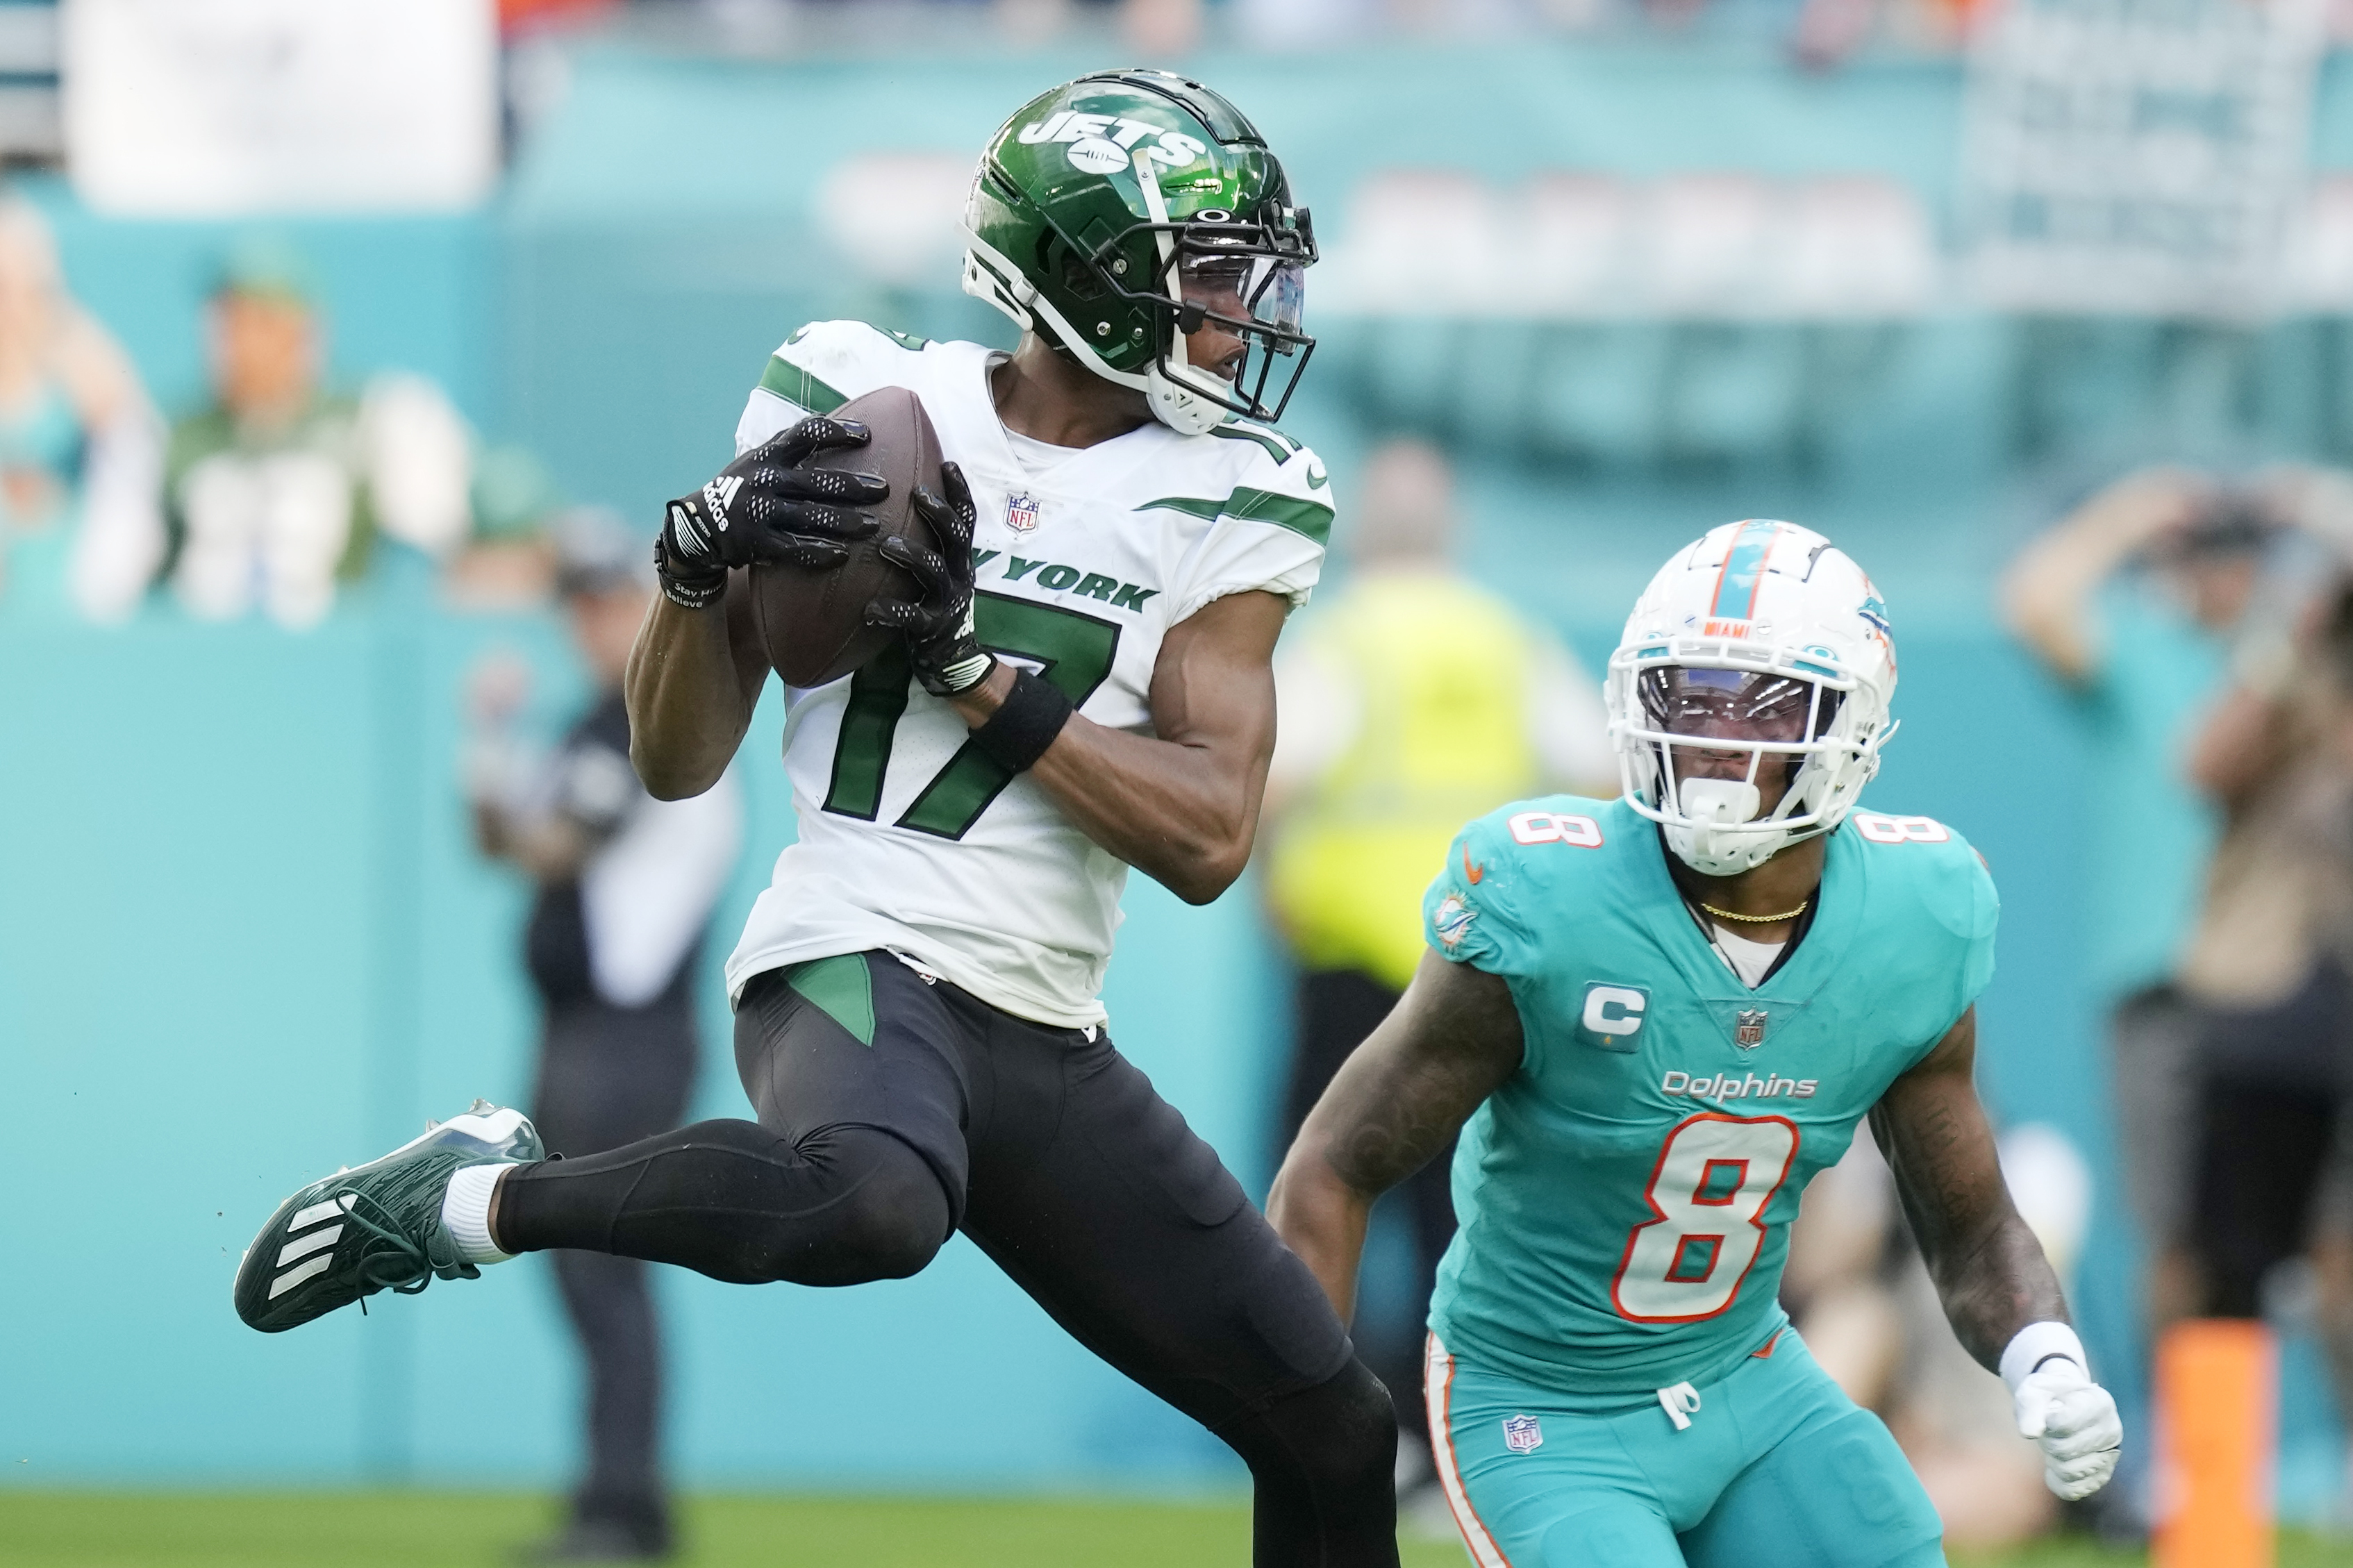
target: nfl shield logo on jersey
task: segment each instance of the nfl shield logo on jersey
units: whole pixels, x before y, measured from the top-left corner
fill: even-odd
[[[1735,1044],[1744,1050],[1755,1048],[1762,1044],[1765,1037],[1768,1016],[1766,1010],[1742,1010],[1737,1013],[1735,1030]]]
[[[1039,506],[1033,498],[1024,493],[1015,493],[1008,496],[1007,506],[1007,524],[1016,533],[1029,534],[1036,530],[1039,521]]]
[[[1516,1453],[1525,1454],[1541,1446],[1543,1438],[1538,1419],[1525,1414],[1504,1419],[1502,1425],[1507,1447]]]

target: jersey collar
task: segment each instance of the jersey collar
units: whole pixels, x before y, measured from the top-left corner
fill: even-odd
[[[1699,994],[1721,1000],[1736,996],[1776,999],[1793,1004],[1809,1002],[1838,969],[1858,923],[1853,912],[1862,896],[1862,871],[1848,835],[1835,830],[1829,835],[1821,882],[1809,917],[1795,937],[1796,948],[1760,985],[1751,992],[1725,967],[1694,919],[1667,865],[1667,851],[1656,826],[1643,821],[1629,810],[1626,815],[1645,828],[1637,859],[1640,902],[1651,934]]]

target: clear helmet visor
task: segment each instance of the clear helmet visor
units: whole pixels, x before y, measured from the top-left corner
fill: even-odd
[[[1297,262],[1263,257],[1255,258],[1245,293],[1251,318],[1283,333],[1297,333],[1303,329],[1304,291],[1303,268]]]
[[[1224,251],[1211,247],[1182,250],[1176,262],[1176,289],[1184,309],[1177,324],[1186,372],[1214,378],[1217,401],[1247,417],[1277,418],[1314,343],[1301,330],[1303,298],[1303,267],[1297,261],[1258,249]]]
[[[1639,738],[1651,748],[1660,791],[1658,805],[1682,817],[1714,816],[1721,824],[1782,819],[1806,809],[1795,796],[1808,761],[1821,751],[1845,693],[1811,680],[1779,672],[1668,666],[1641,670],[1635,685],[1642,711]]]
[[[1662,735],[1680,740],[1723,742],[1730,749],[1803,745],[1823,737],[1835,719],[1844,694],[1814,682],[1773,672],[1667,666],[1642,670],[1637,685],[1647,726]]]
[[[1299,333],[1303,313],[1303,268],[1298,262],[1264,254],[1224,254],[1195,251],[1181,256],[1177,268],[1180,298],[1211,320],[1237,327],[1254,326],[1287,335]]]

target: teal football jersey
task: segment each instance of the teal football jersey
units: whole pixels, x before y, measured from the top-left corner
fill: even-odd
[[[1428,939],[1441,954],[1506,980],[1525,1026],[1525,1062],[1465,1125],[1451,1173],[1460,1229],[1440,1267],[1430,1322],[1451,1352],[1557,1390],[1599,1412],[1627,1407],[1680,1382],[1705,1383],[1766,1346],[1786,1321],[1777,1300],[1790,1225],[1808,1181],[1843,1154],[1857,1125],[1893,1080],[1936,1046],[1991,978],[1998,900],[1984,865],[1960,837],[1932,819],[1855,813],[1831,836],[1818,908],[1800,945],[1760,987],[1747,989],[1709,944],[1672,883],[1658,830],[1623,804],[1559,796],[1505,806],[1466,828],[1424,901]]]

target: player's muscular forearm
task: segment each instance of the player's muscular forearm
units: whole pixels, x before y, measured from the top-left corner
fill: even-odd
[[[1425,952],[1414,979],[1396,1009],[1350,1057],[1316,1104],[1286,1157],[1269,1198],[1268,1215],[1282,1237],[1312,1269],[1345,1321],[1350,1316],[1368,1214],[1378,1195],[1433,1159],[1482,1102],[1518,1068],[1524,1050],[1518,1010],[1504,980]]]
[[[722,603],[700,609],[687,609],[656,595],[631,652],[625,678],[632,764],[649,793],[661,800],[698,795],[717,783],[747,731],[768,666],[751,621],[747,573],[733,571]]]
[[[1155,664],[1149,698],[1155,734],[1142,737],[1073,714],[1029,773],[1088,838],[1196,904],[1212,901],[1239,877],[1250,855],[1276,729],[1271,655],[1287,610],[1282,597],[1251,591],[1214,601],[1166,632]],[[951,700],[975,728],[995,712],[1012,685],[1013,672],[1002,664],[981,687]]]
[[[1996,1144],[1974,1086],[1975,1016],[1972,1007],[1924,1060],[1894,1082],[1872,1113],[1872,1126],[1894,1172],[1904,1207],[1957,1337],[1980,1364],[1998,1371],[2003,1350],[2021,1329],[2032,1322],[2068,1321],[2061,1287],[2037,1239],[2016,1211],[2001,1175]]]

